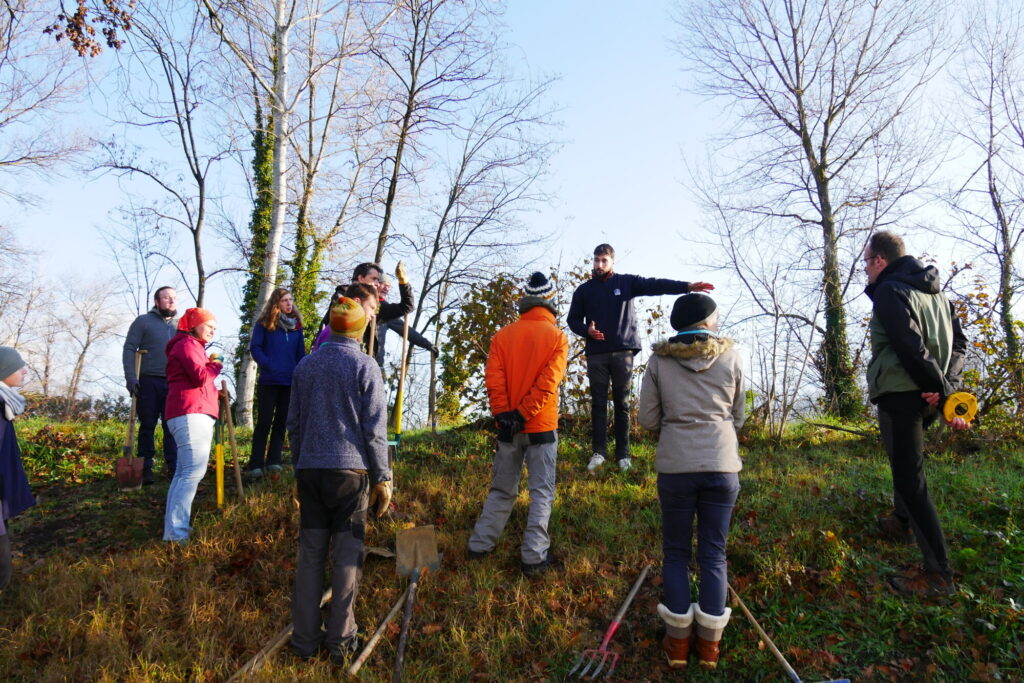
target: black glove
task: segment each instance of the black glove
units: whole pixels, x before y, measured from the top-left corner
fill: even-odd
[[[436,346],[431,346],[430,350],[429,351],[435,358],[439,356],[440,351],[439,350]]]
[[[131,396],[135,396],[137,393],[139,388],[140,382],[138,379],[131,379],[126,381],[126,387],[128,392]]]
[[[497,425],[497,437],[499,441],[509,443],[513,441],[513,437],[518,433],[522,431],[525,426],[525,418],[516,410],[512,410],[495,415],[495,421]]]

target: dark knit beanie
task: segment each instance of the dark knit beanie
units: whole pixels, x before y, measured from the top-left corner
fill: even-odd
[[[534,272],[530,277],[524,289],[524,295],[528,297],[535,297],[543,299],[550,299],[555,296],[556,290],[553,284],[546,276],[539,272]]]
[[[701,293],[689,293],[678,298],[673,307],[670,318],[671,326],[677,331],[687,330],[692,326],[702,322],[712,315],[717,309],[717,305],[711,297]]]
[[[26,365],[20,354],[14,347],[6,346],[0,346],[0,381],[2,381]]]

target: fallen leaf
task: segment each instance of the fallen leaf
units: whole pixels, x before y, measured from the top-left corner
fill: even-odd
[[[425,625],[422,629],[422,633],[426,635],[431,635],[436,633],[442,630],[443,626],[439,623],[432,623]]]

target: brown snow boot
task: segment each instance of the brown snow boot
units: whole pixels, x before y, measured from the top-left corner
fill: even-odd
[[[672,613],[664,604],[659,604],[657,610],[659,616],[666,625],[666,634],[662,641],[662,647],[667,659],[669,667],[673,669],[684,669],[688,663],[692,637],[695,603],[691,603],[687,612],[683,614]]]
[[[720,655],[719,645],[724,629],[729,621],[731,614],[731,609],[727,607],[721,616],[713,616],[702,612],[698,604],[693,605],[696,623],[696,647],[699,664],[703,669],[716,669]]]

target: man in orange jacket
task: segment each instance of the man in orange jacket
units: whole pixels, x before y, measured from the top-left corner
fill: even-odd
[[[491,409],[498,427],[492,486],[468,543],[468,556],[472,559],[481,558],[492,552],[510,516],[516,498],[524,460],[527,468],[530,505],[521,551],[521,565],[524,575],[533,576],[548,570],[556,563],[547,529],[554,499],[557,451],[558,387],[566,371],[568,348],[567,336],[556,326],[557,312],[554,306],[555,287],[542,273],[532,273],[519,304],[520,319],[496,333],[492,340],[486,368],[486,383]]]

